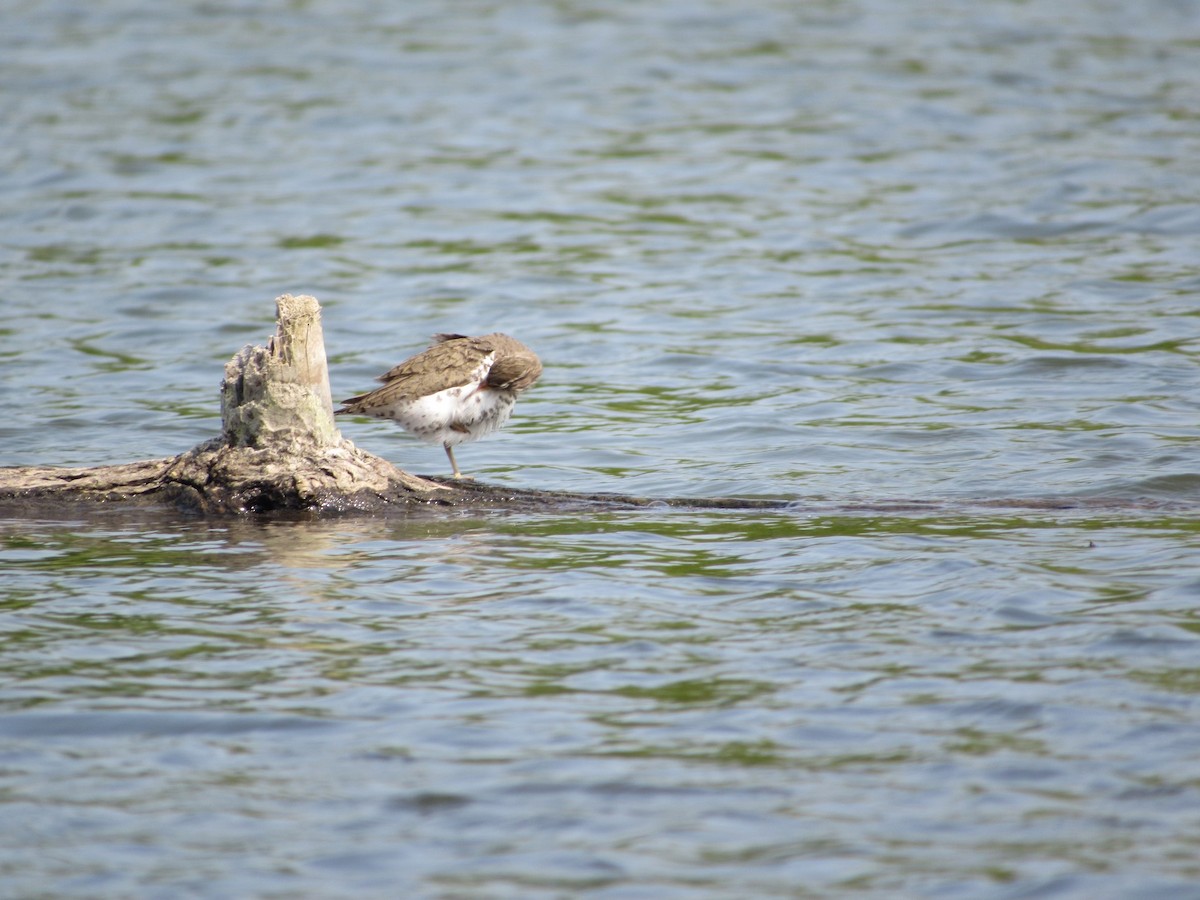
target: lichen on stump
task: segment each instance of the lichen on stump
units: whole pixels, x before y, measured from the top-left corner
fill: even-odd
[[[338,446],[343,441],[334,421],[319,306],[314,297],[285,294],[277,299],[277,332],[264,347],[247,345],[226,364],[221,390],[223,436],[229,447],[276,447],[294,453]]]

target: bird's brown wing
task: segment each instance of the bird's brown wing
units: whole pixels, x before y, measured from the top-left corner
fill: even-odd
[[[494,351],[492,344],[486,338],[474,338],[458,335],[435,335],[436,343],[424,351],[400,363],[379,378],[385,384],[381,388],[344,400],[339,413],[352,413],[363,412],[470,383],[471,377],[482,378],[485,373],[479,369]]]

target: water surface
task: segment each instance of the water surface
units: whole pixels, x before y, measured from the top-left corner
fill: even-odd
[[[1198,639],[1197,293],[1200,5],[1192,0],[949,3],[494,2],[90,4],[17,2],[0,36],[0,350],[5,364],[0,464],[91,465],[179,453],[218,431],[221,366],[239,347],[270,335],[276,294],[309,292],[321,299],[335,394],[353,395],[437,332],[509,331],[539,351],[547,370],[503,434],[459,450],[464,470],[513,487],[796,500],[791,509],[530,515],[429,512],[386,521],[218,522],[106,510],[0,522],[0,874],[13,896],[797,897],[1199,896]],[[384,423],[348,422],[346,436],[414,472],[442,472],[445,456]],[[981,506],[995,499],[1093,503],[1062,509]]]

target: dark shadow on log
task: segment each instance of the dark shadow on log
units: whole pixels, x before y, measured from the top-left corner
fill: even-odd
[[[610,493],[578,493],[519,489],[476,482],[414,476],[344,440],[335,426],[318,302],[310,296],[283,295],[277,299],[277,331],[265,347],[246,346],[226,365],[221,390],[223,434],[175,457],[91,468],[29,467],[0,468],[0,515],[46,514],[83,504],[155,505],[214,515],[267,513],[321,516],[401,512],[437,507],[555,512],[582,509],[622,510],[664,508],[790,511],[806,514],[911,514],[977,510],[1164,509],[1173,505],[1151,501],[1090,499],[842,502],[723,498],[650,498]]]

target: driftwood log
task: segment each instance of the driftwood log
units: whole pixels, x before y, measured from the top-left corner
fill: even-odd
[[[441,506],[559,511],[578,507],[616,509],[679,507],[698,509],[746,509],[800,511],[810,514],[917,514],[947,510],[950,504],[936,501],[822,502],[728,498],[651,498],[609,493],[593,494],[517,489],[477,482],[415,476],[343,439],[335,424],[319,306],[314,297],[285,294],[277,299],[277,332],[264,347],[246,346],[226,364],[221,388],[222,434],[178,456],[89,468],[26,466],[0,468],[0,515],[66,510],[80,504],[165,507],[216,515],[267,513],[313,516],[410,511],[416,508]],[[1167,506],[1153,501],[1072,498],[958,501],[953,506],[1039,510]]]
[[[222,434],[178,456],[88,468],[29,466],[0,468],[0,513],[41,512],[76,504],[157,505],[217,515],[298,512],[316,516],[412,510],[416,507],[454,506],[559,510],[573,506],[636,507],[667,504],[706,505],[704,501],[664,501],[612,494],[585,494],[515,489],[469,481],[420,477],[403,471],[343,438],[335,424],[319,305],[314,297],[285,294],[277,299],[277,331],[265,346],[246,346],[226,364],[221,388]],[[758,501],[709,501],[707,505],[760,505]]]

